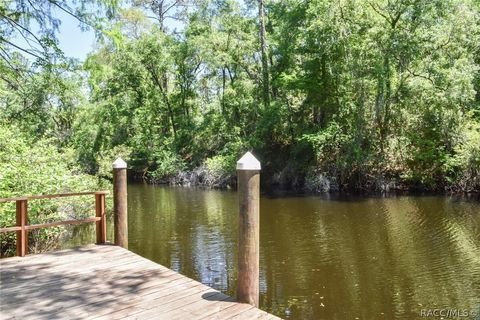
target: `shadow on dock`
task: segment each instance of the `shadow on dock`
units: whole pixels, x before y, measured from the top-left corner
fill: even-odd
[[[2,320],[11,319],[167,319],[229,319],[238,317],[248,319],[279,319],[274,316],[249,305],[235,302],[233,298],[167,268],[117,246],[105,245],[91,245],[85,247],[23,257],[0,259],[0,315]]]

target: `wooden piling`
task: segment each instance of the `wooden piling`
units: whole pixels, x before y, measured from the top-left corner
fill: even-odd
[[[115,244],[124,248],[128,249],[128,227],[127,204],[127,163],[120,158],[118,158],[113,164],[113,176],[114,190],[113,194],[114,202],[114,240]]]
[[[260,162],[248,151],[237,163],[238,194],[239,199],[238,256],[237,302],[246,303],[259,307],[259,231],[260,227],[259,222],[259,198],[260,176]]]

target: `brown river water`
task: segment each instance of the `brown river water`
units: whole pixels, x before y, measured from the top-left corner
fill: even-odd
[[[341,196],[274,196],[262,195],[260,215],[260,308],[286,319],[410,319],[440,318],[440,312],[456,315],[455,319],[480,319],[480,286],[480,202],[441,196],[395,196],[391,197]],[[143,185],[129,185],[128,193],[129,227],[129,249],[134,252],[230,295],[235,296],[237,253],[237,226],[238,204],[236,192]],[[92,227],[76,229],[76,243],[88,241],[94,234]]]

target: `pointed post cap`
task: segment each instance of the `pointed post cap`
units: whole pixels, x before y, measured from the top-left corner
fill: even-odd
[[[252,153],[248,152],[247,151],[237,162],[236,170],[261,170],[261,165],[259,161],[254,157]]]
[[[122,169],[127,168],[127,164],[123,159],[119,158],[117,158],[113,163],[113,165],[112,163],[114,169]]]

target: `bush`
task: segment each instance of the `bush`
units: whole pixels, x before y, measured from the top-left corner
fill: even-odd
[[[97,175],[100,177],[107,178],[111,180],[113,179],[112,167],[112,163],[119,157],[123,159],[128,164],[131,158],[131,154],[132,152],[130,148],[124,145],[119,145],[109,149],[105,150],[101,152],[96,158],[96,163],[98,164],[98,168]]]
[[[461,191],[466,192],[480,191],[480,124],[471,121],[466,123],[462,128],[458,144],[454,147],[455,155],[449,159],[447,165],[456,172],[453,183],[454,188]]]
[[[148,174],[149,180],[154,182],[158,182],[171,176],[185,169],[185,164],[183,160],[179,156],[179,155],[167,149],[165,149],[155,152],[155,169]]]
[[[25,195],[49,194],[97,190],[100,186],[98,180],[93,176],[82,174],[76,164],[74,153],[71,149],[66,149],[61,152],[48,140],[41,140],[31,141],[20,132],[16,127],[0,124],[0,198],[4,198]],[[93,209],[94,201],[83,197],[63,198],[56,200],[33,200],[28,202],[28,214],[29,224],[42,223],[70,219],[81,218],[87,210]],[[29,232],[29,251],[34,252],[45,251],[57,246],[66,229],[62,227],[40,229],[34,232]],[[15,203],[0,204],[0,227],[15,226]],[[9,232],[1,235],[1,255],[11,255],[15,250],[15,233]]]
[[[229,155],[217,155],[206,159],[206,166],[209,172],[214,175],[217,176],[229,175],[234,174],[235,170],[236,162],[237,160],[235,156]]]

